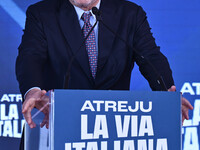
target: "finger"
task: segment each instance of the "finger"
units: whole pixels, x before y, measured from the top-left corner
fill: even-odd
[[[49,127],[49,108],[47,108],[44,110],[45,114],[44,112],[45,116],[45,124],[43,124],[43,125],[47,124],[46,125],[47,130]]]
[[[47,125],[49,118],[48,116],[50,115],[46,114],[45,115],[45,116],[41,124],[40,125],[41,129],[45,124]]]
[[[24,115],[24,117],[26,121],[30,127],[31,128],[37,127],[35,126],[37,125],[33,122],[31,114],[31,110],[28,110]]]
[[[182,107],[182,115],[185,119],[189,120],[188,109],[184,107]]]
[[[169,88],[168,91],[173,92],[177,91],[176,90],[176,86],[172,85],[174,86],[171,86],[170,90]]]
[[[42,100],[36,103],[36,108],[37,108],[45,114],[48,110],[49,113],[49,97],[45,95],[41,98]]]
[[[44,103],[48,103],[49,101],[49,96],[45,95],[42,97],[41,98]]]
[[[37,93],[33,93],[36,95],[32,96],[33,97],[37,100],[35,101],[41,101],[43,96],[45,96],[46,93],[48,93],[44,90],[40,90],[42,91],[37,91]]]
[[[45,108],[41,111],[45,114],[49,114],[49,105],[45,106]]]
[[[48,130],[49,126],[49,114],[47,114],[46,117],[46,127]]]
[[[49,119],[46,124],[46,128],[49,129]]]
[[[182,126],[184,122],[185,118],[186,119],[183,115],[182,117]]]
[[[40,125],[41,128],[45,125],[47,121],[47,118],[46,113],[44,117],[44,118],[41,124]]]
[[[31,104],[29,99],[26,99],[23,104],[22,107],[22,113],[28,112],[27,111]]]
[[[27,108],[25,108],[26,104],[26,102],[25,100],[22,106],[22,113],[25,113],[27,110]]]
[[[44,93],[40,95],[43,95],[43,96],[40,97],[36,102],[36,108],[40,109],[39,108],[42,108],[46,104],[49,102],[49,97],[47,95],[43,95]]]
[[[182,115],[182,122],[186,121],[184,120],[189,120],[188,117],[187,119],[185,115]]]
[[[44,101],[41,101],[36,103],[36,107],[39,111],[45,113],[43,114],[49,113],[49,103]]]
[[[48,130],[49,126],[49,110],[48,108],[47,119],[46,127]]]
[[[34,122],[32,120],[31,112],[34,107],[34,103],[31,99],[29,100],[25,103],[23,104],[23,108],[22,112],[26,121],[29,125],[32,129],[33,128],[36,126]]]
[[[41,97],[45,95],[47,93],[46,90],[42,90],[41,93]]]
[[[43,112],[45,116],[42,123],[41,122],[41,127],[43,127],[46,123],[46,127],[49,127],[47,125],[49,121],[49,105],[48,105],[41,111]],[[43,105],[43,107],[44,107],[44,106]]]
[[[22,113],[24,114],[25,113],[30,109],[34,107],[34,101],[31,99],[27,100],[25,100],[25,101],[22,108]]]
[[[41,128],[43,128],[46,123],[46,122],[45,118],[40,125]]]
[[[193,107],[188,100],[183,97],[182,98],[182,105],[186,106],[188,109],[193,110]]]

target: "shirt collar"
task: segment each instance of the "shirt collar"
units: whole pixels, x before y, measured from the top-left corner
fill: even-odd
[[[86,11],[82,10],[82,9],[74,5],[73,5],[77,14],[79,20],[81,20],[82,15],[84,12],[88,13],[86,12],[91,12],[92,15],[95,19],[96,17],[92,12],[92,10]],[[98,4],[95,6],[99,9],[100,8],[100,4],[101,0],[99,0]]]

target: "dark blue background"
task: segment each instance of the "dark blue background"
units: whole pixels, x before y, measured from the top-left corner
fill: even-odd
[[[147,13],[148,19],[154,36],[158,45],[161,46],[161,50],[167,57],[170,63],[177,88],[179,91],[185,82],[193,83],[194,82],[200,82],[200,76],[199,78],[200,71],[199,67],[200,49],[200,0],[169,0],[165,1],[159,0],[145,0],[141,1],[135,0],[131,0],[142,6]],[[15,75],[15,61],[17,54],[17,47],[19,46],[21,39],[23,26],[25,18],[25,12],[28,6],[29,5],[38,1],[39,0],[0,0],[0,70],[0,96],[5,93],[19,93],[18,86]],[[140,74],[137,67],[135,67],[132,77],[131,86],[131,90],[150,90],[147,82]],[[0,137],[1,150],[8,149],[16,149],[19,143],[19,139],[4,138]],[[192,96],[188,94],[184,96],[186,96],[194,105],[194,99],[199,98],[199,96]],[[23,16],[17,11],[18,9],[23,12]],[[192,112],[190,112],[190,116],[192,119]]]

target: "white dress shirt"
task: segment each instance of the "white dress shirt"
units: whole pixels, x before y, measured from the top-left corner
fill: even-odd
[[[88,11],[85,11],[80,8],[76,6],[74,6],[76,12],[79,20],[79,22],[81,29],[83,28],[84,24],[84,22],[81,18],[83,14],[83,13],[87,13],[91,12],[92,16],[90,18],[90,24],[93,26],[94,25],[96,21],[96,17],[92,12],[92,10]],[[98,52],[98,24],[99,24],[98,22],[94,29],[95,34],[96,46]],[[98,4],[95,6],[99,9],[100,8],[100,4],[101,0],[99,0]]]

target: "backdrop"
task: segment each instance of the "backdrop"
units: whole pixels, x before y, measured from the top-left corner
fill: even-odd
[[[148,19],[154,36],[158,45],[161,46],[161,51],[167,56],[170,63],[177,88],[177,90],[181,91],[186,98],[189,99],[194,107],[194,111],[190,111],[190,120],[185,122],[182,130],[183,136],[183,150],[199,150],[200,134],[200,128],[199,124],[200,120],[200,79],[199,75],[200,73],[199,64],[200,52],[199,54],[200,46],[200,0],[169,0],[165,1],[157,0],[142,0],[144,1],[131,0],[142,6],[147,13]],[[15,75],[15,62],[17,54],[17,48],[20,43],[25,21],[25,11],[29,5],[38,1],[39,0],[0,0],[0,150],[17,149],[20,140],[22,125],[24,121],[21,114],[21,95],[19,94],[18,85]],[[135,67],[132,74],[131,86],[131,90],[150,90],[148,84],[140,74],[137,67]]]

